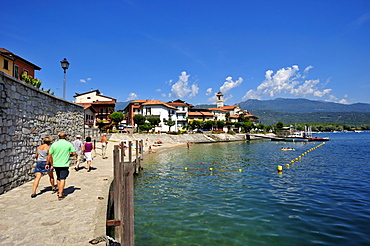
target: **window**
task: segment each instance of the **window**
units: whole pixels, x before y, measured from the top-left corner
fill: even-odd
[[[88,96],[87,99],[91,99],[92,98]]]
[[[151,115],[151,108],[149,107],[147,108],[146,109],[146,115]]]
[[[9,70],[9,67],[8,60],[4,59],[3,68],[4,69]]]
[[[13,76],[18,79],[19,77],[19,67],[15,65],[14,67],[14,71]]]

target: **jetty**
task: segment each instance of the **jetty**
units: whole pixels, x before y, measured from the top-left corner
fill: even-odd
[[[273,141],[285,141],[285,139],[283,138],[277,137],[276,135],[272,134],[247,134],[247,136],[251,136],[255,138],[262,138],[271,139]]]

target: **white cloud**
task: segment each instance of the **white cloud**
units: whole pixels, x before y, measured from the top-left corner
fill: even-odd
[[[207,99],[208,102],[213,103],[217,103],[217,98],[216,94],[218,93],[213,93],[215,94],[211,97]]]
[[[302,78],[306,78],[308,74],[309,70],[313,68],[313,66],[309,65],[311,66],[306,67],[304,70],[304,76],[303,74]]]
[[[344,104],[349,104],[349,102],[345,99],[341,99],[339,102],[339,103]]]
[[[338,98],[333,95],[329,95],[329,98],[333,101],[338,100]]]
[[[88,79],[80,79],[79,81],[82,83],[87,83],[85,82],[90,81],[93,79],[89,78],[86,78]]]
[[[207,96],[212,94],[213,89],[212,88],[208,88],[206,91],[206,94]]]
[[[162,97],[166,97],[167,96],[166,93],[162,93],[161,95]]]
[[[228,94],[230,90],[241,85],[243,81],[243,78],[241,77],[238,78],[238,80],[234,81],[233,80],[230,76],[225,79],[226,80],[223,84],[219,89],[219,90],[223,95],[224,93],[224,102],[234,97],[230,94]],[[208,101],[212,103],[216,103],[217,101],[216,93],[214,93],[212,97],[208,98]],[[213,88],[208,88],[206,92],[206,95],[211,95],[213,90],[211,89]]]
[[[173,84],[171,88],[171,92],[169,96],[172,97],[183,98],[187,96],[190,98],[192,98],[196,96],[199,91],[199,87],[195,84],[189,85],[189,79],[190,75],[187,75],[185,71],[184,72],[183,71],[179,77],[179,80],[174,84]]]
[[[127,101],[134,100],[138,98],[137,94],[133,93],[130,93],[127,99],[126,98]]]
[[[319,90],[320,80],[302,80],[308,75],[308,71],[313,68],[313,66],[309,66],[304,69],[304,77],[299,72],[299,68],[296,64],[291,67],[279,69],[275,74],[273,70],[266,71],[265,76],[265,80],[258,86],[256,90],[250,90],[243,96],[242,100],[253,99],[260,99],[265,96],[272,97],[286,94],[305,97],[307,96],[322,97],[325,95],[329,95],[332,89],[327,89]],[[329,79],[325,82],[327,83],[331,80]]]
[[[157,92],[161,92],[163,90],[159,89],[154,90]]]
[[[225,82],[224,83],[220,88],[220,92],[222,92],[224,94],[231,90],[232,89],[240,85],[243,81],[243,80],[240,76],[239,79],[237,81],[233,81],[232,78],[233,77],[227,77]]]

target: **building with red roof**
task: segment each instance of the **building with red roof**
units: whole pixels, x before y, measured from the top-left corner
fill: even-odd
[[[24,74],[30,76],[35,77],[35,70],[41,70],[41,67],[40,67],[25,59],[9,51],[4,48],[0,48],[0,71],[1,71],[19,80],[22,80],[22,75]]]
[[[115,106],[117,100],[114,98],[106,96],[101,94],[99,90],[92,91],[80,94],[75,93],[77,94],[73,97],[75,98],[75,103],[79,104],[84,106],[85,110],[85,125],[92,127],[96,127],[103,128],[104,126],[108,126],[112,124],[112,122],[110,119],[110,114],[114,112]]]

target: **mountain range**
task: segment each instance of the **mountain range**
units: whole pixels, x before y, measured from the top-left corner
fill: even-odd
[[[271,100],[258,100],[252,99],[239,103],[242,109],[250,111],[255,116],[259,117],[260,122],[266,125],[273,125],[280,121],[287,124],[294,123],[335,123],[353,125],[359,125],[370,124],[370,104],[364,103],[344,104],[329,102],[304,99],[296,99],[279,98]]]
[[[313,100],[303,99],[296,99],[280,98],[270,100],[262,100],[250,99],[246,101],[239,103],[242,109],[251,110],[267,110],[279,112],[290,113],[302,113],[325,112],[370,112],[370,104],[365,103],[343,104],[331,102]]]

